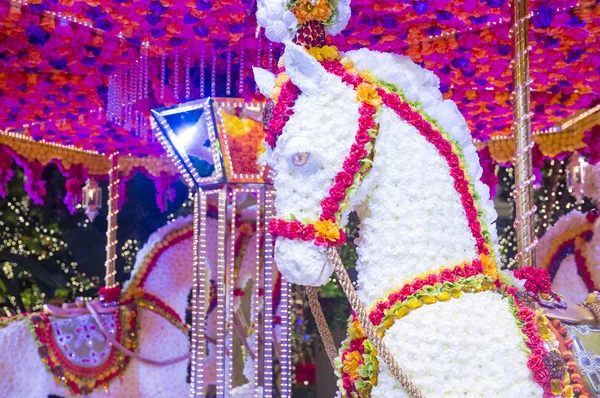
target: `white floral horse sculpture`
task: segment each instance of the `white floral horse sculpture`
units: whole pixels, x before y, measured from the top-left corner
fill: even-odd
[[[261,92],[275,101],[270,115],[265,115],[268,124],[266,161],[275,170],[276,210],[280,218],[270,223],[269,230],[276,237],[275,259],[284,277],[294,283],[317,286],[326,283],[333,270],[326,257],[326,247],[343,244],[345,236],[342,228],[350,211],[356,210],[362,222],[358,243],[358,294],[372,321],[395,358],[426,397],[541,397],[545,394],[570,392],[564,366],[553,335],[548,332],[547,318],[533,308],[533,302],[512,286],[513,280],[499,272],[496,257],[495,211],[487,187],[479,181],[482,173],[466,122],[452,101],[442,99],[438,77],[404,57],[361,49],[340,55],[335,47],[327,46],[306,50],[288,41],[277,75],[255,68],[255,76]],[[350,323],[349,336],[340,353],[338,385],[342,396],[405,397],[405,392],[381,361],[355,319]]]
[[[107,393],[115,397],[185,397],[189,395],[189,385],[186,381],[188,361],[182,360],[167,366],[158,366],[126,358],[118,351],[110,348],[90,315],[60,318],[43,313],[35,313],[26,315],[0,319],[0,374],[2,398],[45,398],[50,394],[65,397],[77,396],[102,397]],[[119,312],[100,315],[106,325],[113,330],[115,338],[128,348],[139,347],[134,351],[141,356],[156,361],[168,361],[176,356],[184,357],[189,349],[187,329],[183,321],[193,278],[193,226],[191,217],[180,218],[156,231],[138,253],[131,280],[127,282],[119,300],[123,305]],[[241,261],[236,287],[242,290],[254,275],[255,261],[244,261],[253,258],[255,232],[249,232],[248,253]],[[215,384],[215,346],[209,343],[209,354],[205,359],[205,384]],[[207,231],[217,231],[217,220],[207,217]],[[207,252],[208,264],[216,264],[216,250]],[[216,315],[214,310],[207,321],[209,334]],[[245,371],[246,378],[253,380],[253,370],[251,366]],[[66,310],[72,314],[85,311],[85,309]],[[209,267],[210,275],[216,275],[216,269]],[[216,242],[208,242],[208,247],[216,247]],[[217,233],[208,233],[208,237],[216,237]]]
[[[597,211],[585,213],[575,210],[559,218],[555,224],[549,228],[541,239],[536,253],[538,266],[547,269],[551,277],[553,289],[563,295],[569,304],[577,304],[583,302],[591,292],[600,290],[600,222]],[[600,165],[592,166],[588,165],[584,167],[586,177],[583,186],[583,193],[597,204],[600,199]]]

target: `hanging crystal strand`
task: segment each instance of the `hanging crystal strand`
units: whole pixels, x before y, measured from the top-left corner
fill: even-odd
[[[257,40],[258,38],[257,45],[257,64],[258,68],[263,66],[262,59],[262,28],[258,27],[257,32]]]
[[[190,65],[191,61],[190,59],[191,55],[190,54],[190,49],[188,48],[186,53],[185,64],[185,98],[187,101],[190,97]]]
[[[135,94],[136,96],[135,75],[135,63],[129,67],[129,102],[128,119],[129,131],[133,131],[133,119],[132,117],[133,107],[136,101]]]
[[[240,53],[239,74],[238,83],[237,96],[243,98],[244,98],[244,82],[245,60],[245,44],[243,38],[240,42]]]
[[[142,83],[143,87],[142,92],[142,98],[147,100],[148,96],[148,51],[149,43],[145,42],[142,46],[142,65],[141,63],[142,71]]]
[[[232,55],[230,50],[229,49],[226,53],[226,95],[229,96],[231,95],[231,69]]]
[[[200,83],[199,81],[200,98],[206,97],[205,96],[205,81],[204,83],[205,75],[205,48],[206,47],[202,46],[201,51],[199,65],[199,77]]]
[[[257,31],[256,35],[258,40],[257,41],[257,65],[258,67],[262,67],[262,30],[260,26],[257,26]],[[256,94],[260,94],[260,92],[258,86],[256,86],[255,89]]]
[[[173,89],[174,97],[177,101],[179,98],[179,47],[175,47],[175,57],[173,63],[174,88]]]
[[[112,117],[112,106],[113,98],[112,100],[113,92],[113,76],[109,76],[108,80],[107,105],[106,116],[107,121],[111,121]]]
[[[124,69],[124,74],[123,91],[124,117],[124,123],[123,127],[127,130],[130,128],[129,121],[130,123],[128,116],[130,107],[129,98],[129,70]]]
[[[117,73],[116,77],[117,75],[116,99],[117,103],[116,112],[116,123],[120,125],[122,120],[122,106],[123,102],[122,101],[122,69],[120,69]]]
[[[270,70],[274,69],[273,68],[273,45],[271,41],[269,41],[268,48],[268,65],[267,69]]]
[[[217,53],[216,48],[213,47],[212,55],[211,76],[211,97],[215,98],[216,94],[216,71],[217,57]]]
[[[142,66],[143,60],[142,61],[142,56],[140,53],[140,55],[137,62],[136,61],[137,71],[137,99],[142,101],[143,97],[143,70]]]
[[[166,56],[164,52],[161,56],[161,73],[160,77],[161,81],[160,82],[160,100],[162,101],[164,100],[165,86],[166,63]]]

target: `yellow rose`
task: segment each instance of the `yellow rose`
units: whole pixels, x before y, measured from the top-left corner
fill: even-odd
[[[360,361],[362,357],[360,353],[356,351],[353,351],[345,356],[343,363],[343,371],[348,374],[352,378],[358,377],[358,368],[360,365]]]
[[[366,103],[374,106],[378,106],[382,104],[382,99],[377,92],[374,86],[370,84],[366,83],[362,83],[357,87],[356,92],[357,96],[357,100],[362,103]]]

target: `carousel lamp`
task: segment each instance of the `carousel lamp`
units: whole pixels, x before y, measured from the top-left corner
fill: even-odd
[[[91,222],[93,222],[98,213],[98,211],[102,205],[102,191],[97,181],[93,178],[89,178],[86,183],[82,190],[83,194],[82,206],[85,210],[85,213],[88,217]]]
[[[582,202],[584,198],[584,194],[583,189],[585,178],[585,168],[587,163],[583,157],[576,150],[572,155],[570,160],[567,166],[567,183],[569,191],[575,198],[578,203]]]

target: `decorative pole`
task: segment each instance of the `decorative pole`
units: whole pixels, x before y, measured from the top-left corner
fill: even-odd
[[[105,263],[106,272],[105,279],[105,286],[108,288],[115,287],[115,282],[116,270],[115,265],[117,257],[116,253],[117,235],[117,228],[118,200],[119,173],[118,164],[118,153],[110,153],[109,158],[111,166],[109,173],[109,181],[108,192],[109,196],[108,201],[108,214],[107,219],[108,223],[107,230],[107,244],[106,249],[107,255]]]
[[[530,101],[529,47],[528,36],[529,19],[528,8],[528,0],[512,0],[513,22],[511,30],[513,42],[513,59],[511,63],[512,68],[513,84],[512,100],[513,104],[513,123],[512,130],[515,141],[515,154],[513,161],[515,172],[515,187],[513,194],[515,202],[516,215],[514,226],[516,230],[518,251],[516,258],[518,269],[527,266],[535,266],[535,248],[537,244],[537,239],[535,235],[534,216],[537,209],[534,203],[532,185],[535,178],[532,172],[532,158],[531,151],[534,144],[532,140]]]

